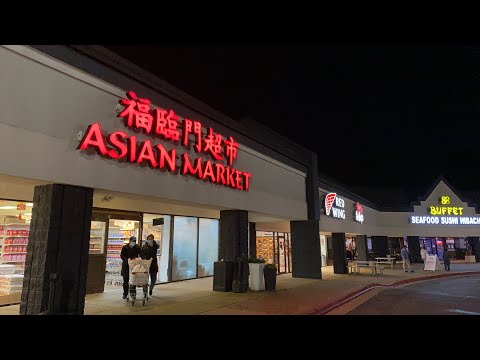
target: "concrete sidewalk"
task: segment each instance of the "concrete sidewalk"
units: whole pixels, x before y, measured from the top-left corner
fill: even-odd
[[[333,303],[373,283],[378,284],[390,284],[398,281],[449,274],[449,275],[480,271],[480,263],[452,263],[451,272],[439,271],[423,271],[423,264],[412,264],[415,273],[406,273],[400,269],[391,270],[386,268],[383,275],[376,276],[368,274],[352,275],[339,275],[333,274],[333,267],[322,267],[323,279],[319,280],[292,278],[289,274],[277,276],[277,292],[257,292],[249,291],[245,293],[221,292],[215,292],[211,290],[213,286],[213,277],[159,285],[155,287],[153,296],[144,307],[140,302],[133,306],[122,299],[122,289],[86,296],[85,314],[90,315],[248,315],[264,315],[309,314],[318,309]],[[0,307],[0,315],[17,315],[19,310],[19,305]]]

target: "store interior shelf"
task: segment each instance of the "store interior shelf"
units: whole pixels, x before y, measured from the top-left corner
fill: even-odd
[[[25,254],[28,252],[4,252],[5,255],[12,254]]]
[[[24,235],[20,236],[16,235],[17,236],[7,235],[6,234],[5,238],[27,238],[28,236],[29,235]]]

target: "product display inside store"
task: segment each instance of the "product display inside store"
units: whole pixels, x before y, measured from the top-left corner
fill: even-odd
[[[0,305],[11,302],[19,301],[22,288],[30,225],[33,203],[5,200],[0,200]]]
[[[107,257],[106,258],[106,271],[105,284],[108,285],[120,286],[123,281],[121,274],[122,261],[120,257],[122,247],[129,243],[129,238],[134,235],[137,239],[137,244],[140,245],[139,234],[140,221],[126,220],[110,219],[108,225]],[[98,232],[102,231],[97,228]]]
[[[256,234],[256,245],[257,257],[264,259],[268,263],[274,264],[275,262],[274,258],[273,237],[273,232],[269,232],[257,231]]]

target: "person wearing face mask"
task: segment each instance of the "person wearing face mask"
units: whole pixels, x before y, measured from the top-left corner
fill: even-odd
[[[159,245],[154,240],[154,235],[151,234],[147,236],[147,240],[142,247],[142,259],[148,260],[152,258],[152,262],[150,266],[150,280],[151,278],[149,294],[151,295],[156,282],[158,270],[157,251]]]
[[[123,277],[123,299],[127,299],[129,288],[129,270],[128,259],[133,259],[141,257],[141,250],[140,246],[136,244],[137,237],[133,236],[129,238],[129,243],[122,247],[120,256],[122,260],[122,265],[121,274]]]

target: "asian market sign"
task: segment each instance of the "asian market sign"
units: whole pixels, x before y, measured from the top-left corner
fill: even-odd
[[[480,217],[474,216],[462,216],[464,208],[460,207],[450,206],[450,196],[441,196],[438,201],[440,206],[429,206],[427,209],[428,213],[433,216],[411,216],[409,220],[411,224],[446,225],[480,225]],[[442,216],[444,215],[451,215],[449,216]]]
[[[330,193],[325,196],[324,203],[325,209],[325,213],[327,216],[331,216],[335,218],[341,219],[345,219],[345,202],[343,198],[338,197],[336,193]]]
[[[150,100],[139,97],[131,90],[127,95],[127,99],[122,99],[118,102],[125,108],[116,116],[124,119],[124,125],[128,128],[140,131],[156,139],[171,141],[175,145],[180,145],[186,148],[190,146],[190,134],[195,138],[193,146],[196,153],[201,155],[192,161],[187,151],[177,155],[176,147],[168,151],[160,144],[152,144],[152,140],[138,141],[136,135],[130,136],[123,131],[118,131],[108,134],[104,134],[99,123],[93,123],[87,129],[77,149],[82,150],[94,149],[101,157],[116,160],[125,161],[141,165],[145,164],[155,170],[166,170],[173,173],[192,176],[216,184],[220,184],[234,189],[248,191],[252,174],[232,167],[233,162],[237,157],[237,152],[239,145],[232,137],[225,138],[210,127],[204,136],[202,124],[198,121],[183,118],[183,122],[173,110],[156,109],[152,110]],[[181,165],[177,165],[177,158],[181,158]]]

